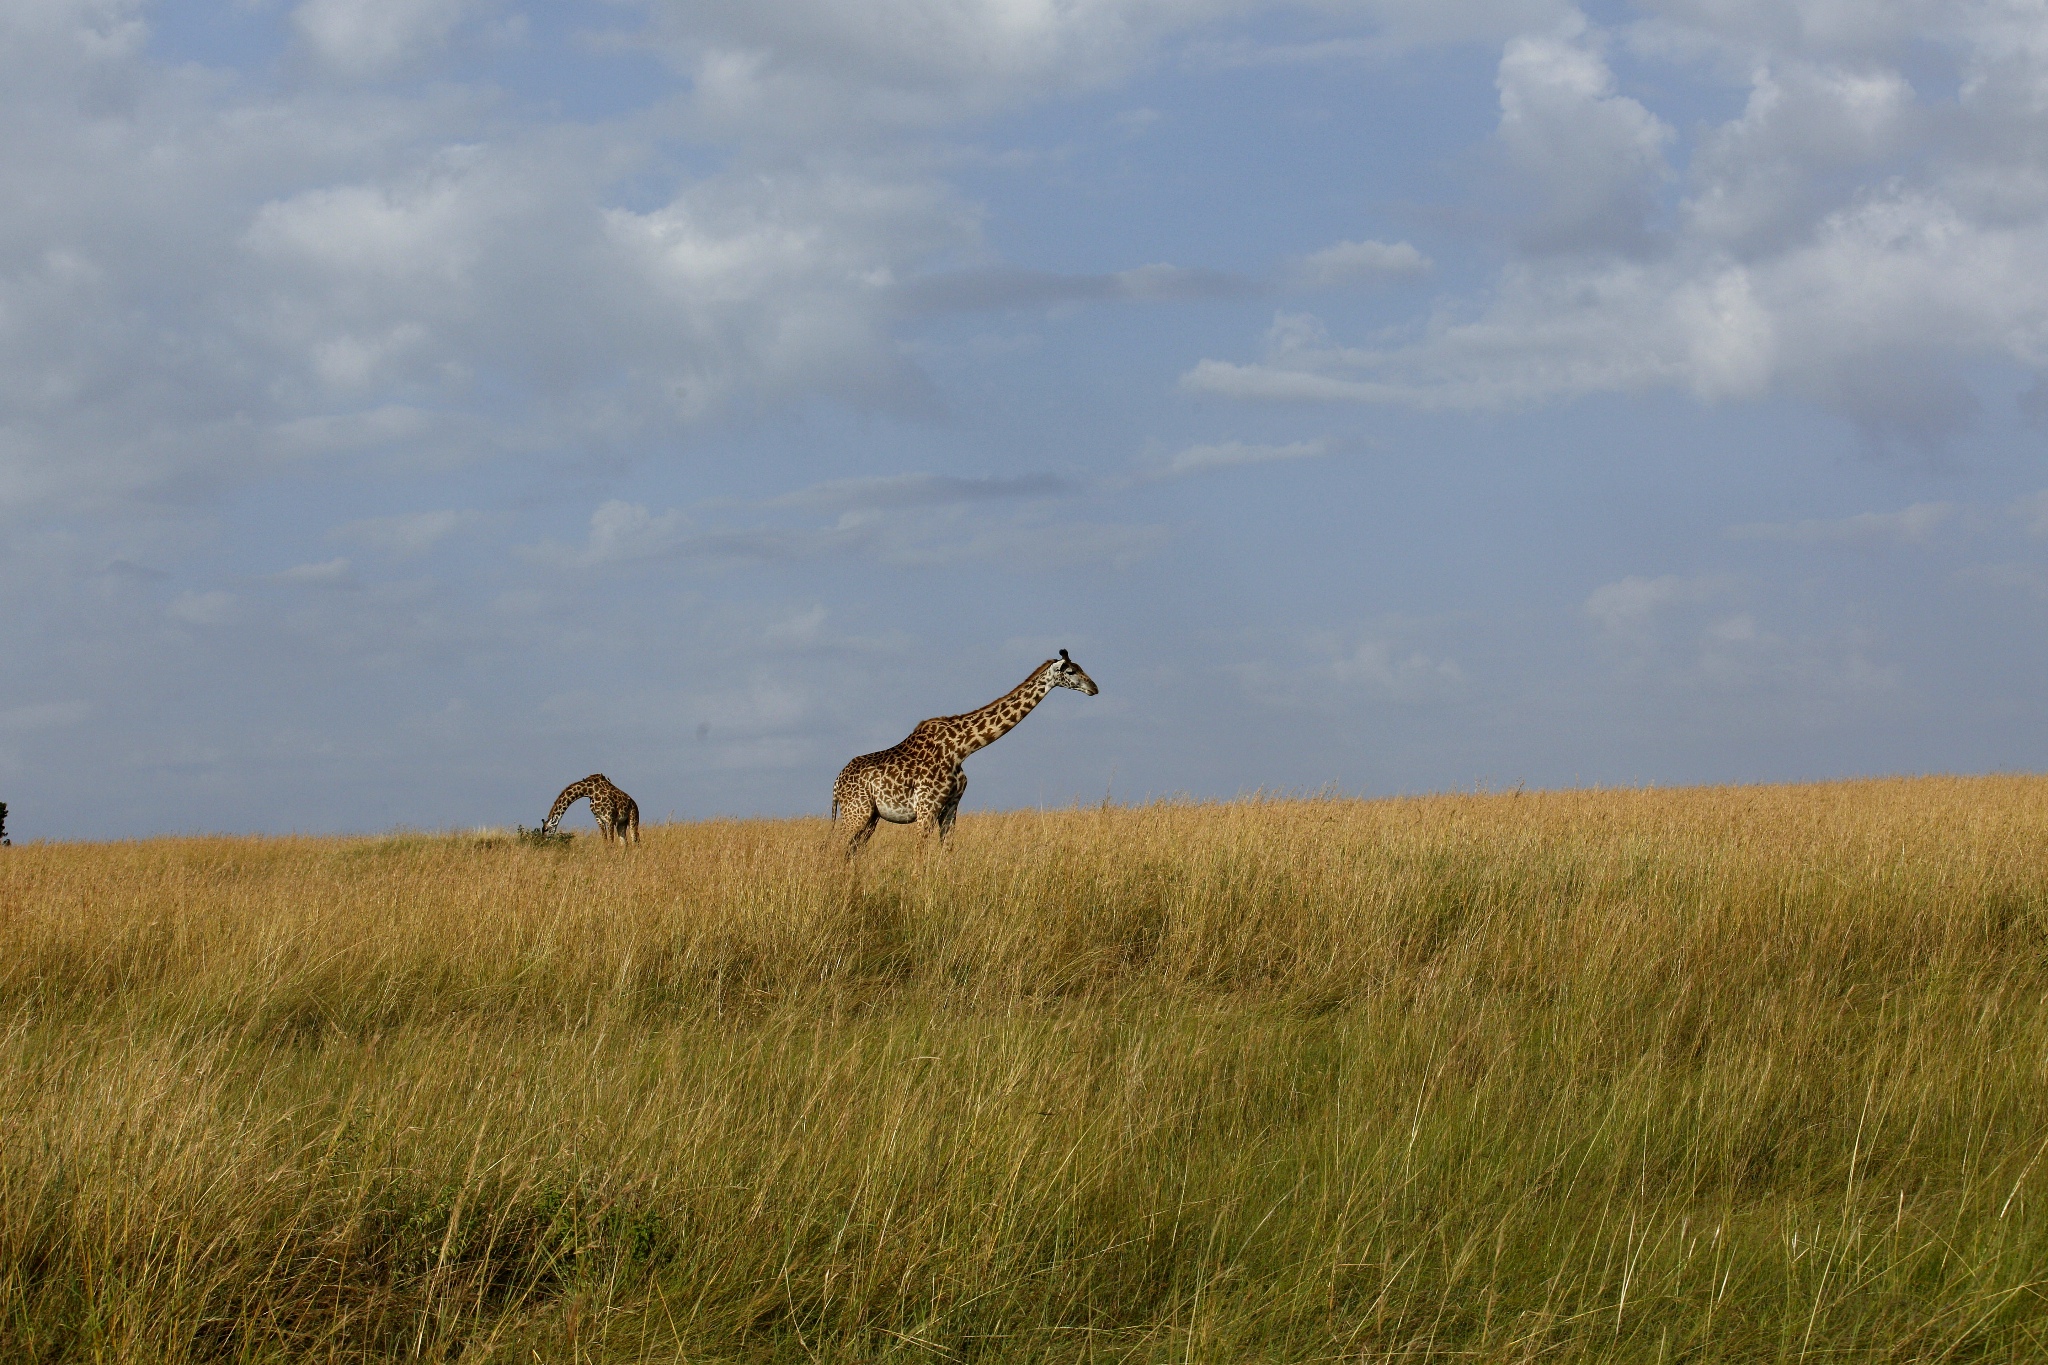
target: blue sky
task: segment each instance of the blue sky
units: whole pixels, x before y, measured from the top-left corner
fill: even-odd
[[[1670,0],[1632,5],[1440,0],[782,0],[523,6],[512,0],[302,0],[220,5],[24,0],[0,22],[0,791],[23,838],[531,823],[569,780],[602,769],[656,816],[822,812],[837,767],[930,716],[981,705],[1063,646],[1103,685],[1098,698],[1062,693],[971,765],[967,809],[1330,786],[1366,794],[1486,786],[1713,782],[2048,767],[2039,683],[2048,657],[2048,13],[2034,0]]]

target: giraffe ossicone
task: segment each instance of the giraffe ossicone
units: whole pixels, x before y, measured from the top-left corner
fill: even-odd
[[[601,773],[595,773],[564,788],[555,801],[541,828],[544,835],[554,835],[564,815],[577,800],[587,799],[601,837],[605,842],[636,843],[640,841],[638,803]]]
[[[852,857],[868,841],[879,821],[916,825],[943,844],[952,827],[967,780],[962,767],[963,759],[1004,735],[1034,709],[1055,687],[1068,687],[1092,696],[1100,689],[1063,648],[1057,658],[1043,662],[1015,689],[978,710],[959,715],[930,718],[919,723],[905,740],[891,748],[855,758],[842,769],[833,787],[833,813],[846,856]]]

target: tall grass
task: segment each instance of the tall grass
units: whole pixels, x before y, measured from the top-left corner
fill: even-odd
[[[855,875],[828,857],[822,820],[653,827],[636,851],[446,836],[27,845],[0,855],[0,1360],[352,1360],[1489,1360],[2042,1359],[2048,1336],[2048,779],[1984,777],[1705,790],[1254,802],[965,817],[941,859],[884,830]]]

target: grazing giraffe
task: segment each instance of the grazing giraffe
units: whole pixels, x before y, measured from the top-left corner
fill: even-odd
[[[976,711],[921,721],[904,741],[889,749],[857,757],[843,768],[833,787],[833,812],[846,855],[852,858],[870,838],[878,820],[917,825],[944,844],[968,781],[961,766],[965,757],[995,741],[1019,723],[1055,687],[1068,687],[1092,696],[1100,689],[1062,648],[1057,659],[1046,660],[1012,691]]]
[[[607,842],[639,842],[639,811],[634,800],[599,772],[571,784],[560,793],[542,826],[543,834],[552,835],[568,810],[577,800],[587,798],[601,837]]]

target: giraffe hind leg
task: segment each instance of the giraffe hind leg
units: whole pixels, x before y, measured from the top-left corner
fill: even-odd
[[[879,813],[870,793],[862,792],[843,794],[837,798],[836,829],[843,844],[845,856],[850,859],[862,849],[873,834],[879,819]]]
[[[850,833],[846,836],[845,855],[850,858],[858,854],[871,838],[879,822],[879,816],[871,811],[865,820],[854,822]],[[847,827],[843,823],[842,830]]]

